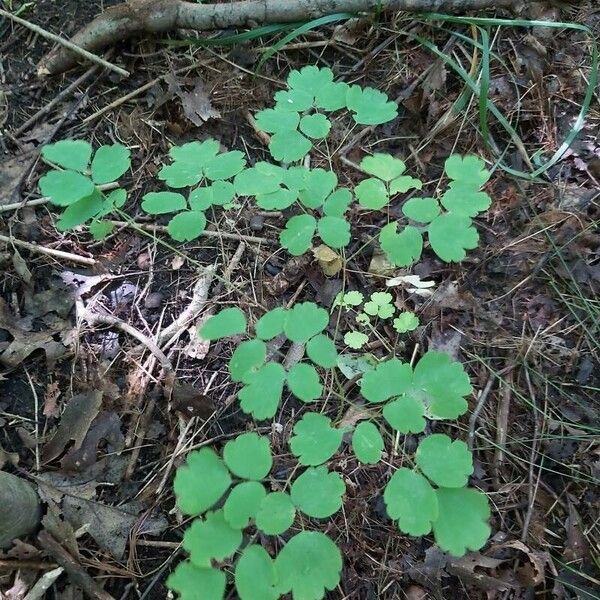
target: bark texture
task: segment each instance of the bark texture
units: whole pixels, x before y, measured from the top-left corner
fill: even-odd
[[[97,52],[118,41],[146,33],[162,33],[178,28],[202,31],[246,26],[251,27],[257,24],[286,23],[308,20],[339,12],[359,13],[380,9],[413,12],[442,12],[459,13],[490,8],[509,8],[521,3],[521,0],[244,0],[230,3],[210,4],[188,2],[181,0],[130,0],[123,4],[107,9],[74,36],[70,41],[91,52]],[[79,57],[67,49],[60,47],[43,58],[37,72],[44,75],[61,73],[75,64]]]

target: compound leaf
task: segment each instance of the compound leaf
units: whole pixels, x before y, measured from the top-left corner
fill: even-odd
[[[236,382],[240,382],[244,381],[247,375],[262,366],[266,358],[267,349],[265,343],[260,340],[246,340],[238,345],[232,356],[229,363],[229,369],[232,381]]]
[[[347,188],[340,188],[331,194],[325,201],[323,205],[323,213],[325,216],[338,217],[343,217],[353,199],[352,194]]]
[[[440,211],[439,204],[436,199],[429,197],[424,198],[412,198],[405,203],[402,208],[402,212],[409,218],[419,223],[428,223],[435,219],[439,215]]]
[[[457,215],[468,217],[475,217],[478,213],[486,211],[491,206],[491,199],[487,193],[471,189],[462,185],[451,186],[442,196],[441,201],[442,205],[449,211]]]
[[[173,217],[168,224],[167,230],[172,239],[181,242],[190,241],[199,237],[206,227],[206,217],[204,213],[200,211],[183,211]]]
[[[292,591],[294,600],[318,600],[324,597],[326,590],[334,590],[339,583],[342,566],[342,558],[339,550],[332,540],[323,533],[303,531],[290,539],[283,548],[275,560],[275,566],[278,577],[277,589],[282,595]]]
[[[354,290],[348,292],[344,293],[340,292],[336,297],[333,304],[333,308],[338,306],[345,307],[351,307],[358,306],[363,303],[364,297],[360,291]]]
[[[219,142],[213,139],[209,139],[202,142],[190,142],[180,146],[175,146],[170,149],[169,153],[174,161],[172,164],[163,166],[158,175],[159,179],[165,181],[169,187],[176,188],[180,188],[195,185],[202,179],[204,166],[216,155],[219,149]]]
[[[332,82],[320,88],[315,94],[315,103],[318,108],[331,112],[345,108],[347,102],[346,98],[349,85],[343,82],[342,82]]]
[[[426,422],[424,417],[425,413],[425,406],[420,398],[412,396],[404,396],[388,403],[384,406],[383,413],[384,417],[391,427],[404,434],[411,433],[419,433],[424,431]]]
[[[439,505],[439,517],[433,524],[434,535],[437,543],[441,549],[455,556],[463,556],[467,550],[477,551],[485,544],[491,532],[489,524],[490,510],[486,495],[476,490],[468,488],[441,488],[435,491]]]
[[[320,398],[322,393],[322,387],[319,376],[316,370],[313,366],[306,363],[296,363],[289,371],[287,377],[287,385],[290,391],[301,401],[307,403],[312,402]]]
[[[357,85],[353,85],[348,88],[346,97],[347,107],[354,112],[353,117],[356,123],[366,125],[373,125],[382,124],[392,120],[397,116],[397,106],[395,102],[390,101],[387,95],[373,88],[368,87],[362,88]]]
[[[234,440],[228,441],[225,445],[223,453],[223,458],[226,465],[233,474],[241,478],[251,480],[260,480],[267,476],[271,469],[272,465],[272,457],[268,438],[261,436],[254,432],[249,432],[237,436]]]
[[[240,483],[233,488],[229,494],[223,508],[224,517],[232,528],[243,529],[248,526],[250,520],[255,518],[257,512],[262,501],[266,495],[266,491],[263,485],[256,481],[246,481]]]
[[[255,372],[251,373],[246,376],[246,385],[239,393],[240,405],[243,411],[251,415],[257,420],[262,420],[272,418],[275,414],[280,403],[286,374],[284,369],[281,364],[274,362],[268,362]]]
[[[314,100],[314,96],[306,90],[300,89],[293,89],[285,91],[277,91],[274,96],[276,103],[275,108],[290,111],[302,112],[311,108]]]
[[[412,372],[409,364],[403,363],[399,360],[394,358],[381,363],[374,369],[364,374],[361,381],[361,393],[370,403],[379,403],[384,402],[390,398],[402,394],[407,391],[410,387],[412,376]]]
[[[183,540],[183,547],[190,555],[191,562],[200,567],[210,567],[212,558],[219,561],[233,555],[242,542],[242,532],[238,529],[233,529],[225,519],[222,510],[206,513],[205,519],[195,519],[185,533]]]
[[[264,314],[255,324],[255,331],[258,338],[268,341],[283,333],[284,322],[288,311],[282,307],[278,307]]]
[[[451,155],[445,162],[445,171],[448,177],[453,180],[472,189],[478,189],[489,180],[491,173],[486,169],[484,161],[473,155],[468,155],[463,157],[459,155]]]
[[[318,233],[324,243],[333,248],[341,248],[349,244],[351,238],[350,231],[350,224],[344,219],[340,217],[326,216],[319,219],[317,227]]]
[[[284,170],[280,167],[264,162],[258,162],[254,167],[245,169],[236,175],[233,182],[236,194],[244,196],[254,196],[260,194],[267,194],[278,191],[283,180]]]
[[[381,458],[382,452],[384,448],[384,441],[376,425],[370,421],[363,421],[356,426],[352,436],[352,448],[358,460],[364,464],[376,464]]]
[[[188,197],[188,201],[191,208],[196,211],[203,211],[214,205],[222,206],[231,203],[235,196],[235,190],[233,184],[228,181],[223,181],[217,180],[212,183],[212,185],[199,187],[193,190]]]
[[[386,292],[374,292],[371,296],[369,301],[365,303],[363,308],[366,313],[371,316],[378,316],[379,318],[386,319],[391,317],[394,313],[395,309],[392,303],[392,295]]]
[[[130,168],[130,150],[121,144],[115,144],[111,145],[102,145],[96,152],[91,164],[91,173],[93,182],[97,185],[113,182],[123,175]]]
[[[462,487],[467,484],[469,475],[473,474],[473,462],[471,453],[465,443],[459,440],[453,440],[445,434],[433,434],[422,440],[419,445],[416,452],[416,463],[424,474],[439,487],[456,488]]]
[[[337,360],[338,356],[335,344],[327,335],[319,334],[310,339],[306,346],[306,352],[311,361],[324,368],[334,368],[337,364]]]
[[[246,164],[246,161],[243,153],[239,151],[230,151],[218,155],[207,161],[204,167],[204,173],[207,178],[214,181],[219,180],[224,180],[233,177],[243,170]]]
[[[215,340],[226,337],[244,333],[246,330],[246,319],[244,314],[238,307],[233,307],[224,309],[209,318],[199,330],[199,336],[205,340]]]
[[[429,533],[439,514],[438,499],[434,490],[425,477],[407,468],[400,468],[395,472],[386,486],[384,493],[384,499],[388,515],[394,520],[397,520],[399,529],[408,535],[417,536],[425,535]]]
[[[316,220],[312,215],[304,214],[292,217],[287,222],[285,228],[280,234],[280,242],[283,247],[287,249],[289,253],[295,256],[301,255],[309,249],[314,235],[317,224]]]
[[[303,116],[300,121],[299,128],[302,133],[308,137],[314,139],[321,139],[327,137],[331,128],[331,124],[325,115],[318,113]]]
[[[305,176],[305,187],[299,191],[299,197],[302,204],[308,208],[315,209],[320,207],[335,188],[338,181],[337,176],[333,171],[325,170],[321,168],[317,168],[307,172]]]
[[[88,166],[92,152],[92,146],[87,142],[83,140],[75,140],[67,139],[43,146],[41,153],[44,158],[50,162],[64,168],[80,172],[85,172]]]
[[[277,600],[280,595],[275,589],[277,578],[274,562],[264,548],[256,543],[245,548],[238,561],[235,568],[235,584],[240,600]]]
[[[294,455],[298,457],[300,464],[308,466],[320,465],[330,459],[337,451],[341,443],[343,435],[343,430],[332,427],[331,420],[327,417],[318,413],[308,412],[296,424],[293,430],[294,434],[290,441],[290,447]]]
[[[409,266],[420,258],[422,252],[423,244],[422,236],[418,229],[412,226],[406,226],[398,235],[397,230],[397,222],[393,222],[384,226],[381,230],[379,237],[380,245],[390,262],[397,266]]]
[[[420,322],[419,319],[415,313],[409,311],[405,311],[400,313],[398,317],[393,320],[393,326],[395,330],[399,333],[404,333],[415,330],[419,326]]]
[[[385,153],[376,153],[371,156],[367,156],[361,161],[360,166],[363,171],[384,181],[389,182],[403,174],[406,169],[406,165],[403,161]]]
[[[180,211],[185,209],[187,205],[185,197],[181,194],[173,192],[164,191],[162,192],[150,192],[144,195],[141,207],[148,214],[156,215],[159,214],[166,214]]]
[[[257,126],[263,131],[270,133],[283,133],[296,130],[300,120],[298,113],[278,107],[273,109],[266,109],[258,112],[255,116]]]
[[[288,310],[284,322],[284,332],[287,338],[291,341],[299,343],[305,343],[312,337],[322,332],[327,326],[329,322],[329,316],[326,310],[311,302],[305,302],[294,305],[292,309]]]
[[[282,492],[273,492],[266,495],[262,501],[256,515],[255,519],[257,528],[267,535],[279,535],[286,531],[293,523],[296,511],[289,494]]]
[[[340,475],[334,472],[329,472],[325,466],[311,467],[305,470],[293,483],[291,489],[291,498],[296,507],[308,516],[319,518],[325,518],[337,512],[342,507],[342,497],[345,492],[345,485]]]
[[[225,573],[217,569],[199,567],[188,561],[182,561],[177,566],[175,570],[168,578],[166,582],[167,587],[180,595],[181,600],[198,600],[198,590],[202,589],[202,596],[203,600],[222,600],[225,594],[226,580]]]
[[[203,448],[188,455],[186,463],[177,469],[173,485],[178,507],[183,513],[192,515],[201,513],[212,507],[225,493],[231,484],[231,478],[227,469],[221,460],[211,448]]]
[[[387,205],[389,201],[389,196],[384,182],[379,179],[373,178],[369,178],[362,181],[354,190],[360,205],[368,209],[378,210]]]
[[[300,70],[292,70],[288,77],[288,84],[291,89],[300,89],[314,96],[322,89],[330,85],[333,81],[333,72],[327,67],[321,68],[311,65],[302,67]]]
[[[52,170],[39,179],[39,185],[42,195],[49,197],[52,204],[65,207],[91,195],[95,189],[94,185],[90,179],[82,174],[72,170],[62,171]]]
[[[312,142],[298,131],[293,130],[273,134],[269,146],[270,153],[274,159],[285,163],[289,163],[301,160],[309,152],[312,147]]]

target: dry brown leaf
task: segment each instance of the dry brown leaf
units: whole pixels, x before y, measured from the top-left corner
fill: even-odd
[[[170,94],[179,97],[185,117],[195,125],[199,127],[203,125],[207,120],[220,118],[221,114],[212,105],[202,80],[197,77],[194,81],[194,87],[192,91],[188,92],[184,90],[180,81],[174,74],[170,74],[164,78],[168,85]]]
[[[325,245],[321,244],[313,249],[312,251],[323,273],[328,277],[332,277],[339,273],[343,267],[343,261],[340,255],[332,249]]]

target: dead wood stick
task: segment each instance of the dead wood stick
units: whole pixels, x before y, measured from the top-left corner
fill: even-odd
[[[124,39],[147,33],[162,33],[180,28],[202,31],[226,29],[236,27],[246,27],[252,24],[287,23],[303,21],[341,12],[358,13],[381,9],[412,12],[445,12],[458,13],[489,8],[510,8],[521,4],[521,0],[286,0],[245,0],[219,4],[202,4],[177,0],[131,0],[125,3],[109,8],[76,34],[71,41],[78,48],[95,52]],[[62,47],[51,52],[43,58],[38,67],[38,73],[57,74],[67,70],[76,63],[78,55],[66,48]]]
[[[7,236],[0,235],[0,242],[26,249],[32,252],[50,256],[55,258],[89,266],[94,266],[98,263],[95,259],[81,256],[66,252],[42,246]]]
[[[81,588],[88,597],[94,600],[115,600],[114,597],[100,587],[94,580],[82,567],[47,531],[43,530],[38,535],[38,540],[44,549],[66,572],[72,582]]]

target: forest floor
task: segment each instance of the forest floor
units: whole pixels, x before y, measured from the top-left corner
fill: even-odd
[[[42,144],[70,137],[98,144],[119,142],[132,149],[132,168],[126,177],[129,214],[142,219],[140,196],[159,187],[156,175],[170,146],[214,136],[225,148],[243,150],[250,164],[269,155],[250,115],[270,105],[291,69],[310,64],[329,66],[340,80],[375,87],[399,102],[397,119],[357,139],[344,119],[335,121],[328,153],[312,156],[313,165],[333,165],[342,183],[353,188],[362,174],[354,167],[367,152],[388,152],[405,160],[411,173],[434,187],[450,153],[474,153],[496,164],[480,133],[476,98],[461,112],[451,112],[464,83],[406,31],[429,39],[468,68],[481,58],[452,31],[474,35],[469,26],[426,22],[407,14],[360,20],[347,28],[328,26],[302,35],[253,73],[269,42],[264,38],[230,48],[167,45],[166,38],[124,42],[109,58],[132,73],[128,78],[94,68],[71,92],[60,94],[89,68],[85,66],[46,80],[36,79],[36,64],[51,46],[25,28],[0,20],[0,234],[74,255],[60,258],[0,241],[0,468],[33,481],[44,503],[43,526],[73,555],[77,572],[90,574],[114,599],[166,599],[165,579],[181,555],[182,519],[173,506],[172,475],[190,449],[223,442],[253,425],[240,408],[225,366],[234,347],[230,341],[201,344],[189,324],[165,350],[176,371],[175,393],[166,399],[164,375],[150,352],[127,332],[78,320],[75,304],[96,305],[153,340],[188,307],[204,266],[213,265],[225,282],[212,281],[200,320],[221,307],[246,303],[248,296],[267,309],[309,299],[329,309],[342,286],[368,293],[384,290],[386,279],[411,274],[435,282],[431,296],[421,296],[402,286],[390,287],[396,306],[417,312],[422,325],[394,348],[397,356],[409,361],[415,350],[443,349],[464,363],[476,390],[469,403],[476,417],[462,419],[455,434],[471,442],[475,453],[474,485],[488,493],[492,503],[492,537],[485,549],[456,560],[440,552],[430,538],[415,539],[401,534],[384,514],[381,497],[385,471],[358,467],[349,452],[341,451],[333,462],[349,484],[343,512],[327,523],[326,530],[342,548],[345,562],[340,586],[327,598],[386,599],[467,599],[600,598],[600,229],[600,113],[597,87],[580,134],[560,160],[534,182],[516,178],[497,168],[486,188],[494,203],[476,222],[482,242],[462,263],[444,264],[428,250],[412,269],[383,269],[370,234],[376,219],[367,213],[353,215],[355,233],[342,272],[327,278],[312,255],[292,259],[275,242],[285,222],[281,215],[263,215],[250,203],[212,216],[210,228],[216,235],[175,247],[125,226],[100,243],[83,229],[58,234],[52,207],[25,203],[39,197],[37,182],[45,168],[38,155]],[[516,123],[527,156],[546,160],[558,149],[578,117],[590,76],[590,44],[584,33],[560,29],[492,27],[495,51],[505,60],[492,66],[489,97]],[[0,598],[16,600],[56,562],[34,533],[0,553]],[[23,16],[51,32],[69,36],[110,2],[36,0]],[[535,18],[582,23],[600,34],[600,12],[592,0],[539,11]],[[277,460],[284,460],[297,403],[288,399],[269,432]],[[525,158],[493,120],[491,130],[512,169],[529,171]],[[62,575],[45,597],[63,600],[81,598],[80,580]],[[101,392],[102,403],[89,403],[60,429],[65,408],[73,396]],[[367,350],[376,357],[397,340],[394,332],[382,325]],[[57,104],[29,124],[28,119],[59,95]],[[346,413],[347,407],[329,404],[330,417]],[[400,443],[415,445],[414,435]]]

